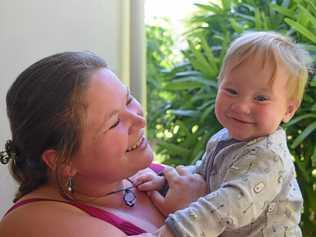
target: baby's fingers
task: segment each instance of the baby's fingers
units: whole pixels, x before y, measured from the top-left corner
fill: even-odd
[[[142,183],[138,185],[137,184],[137,189],[141,191],[152,191],[157,190],[157,188],[154,182],[152,181],[147,181],[149,182]]]
[[[138,186],[142,184],[150,181],[154,179],[153,175],[152,174],[148,174],[148,173],[137,177],[134,182],[135,185]]]
[[[164,178],[157,175],[147,174],[142,176],[141,176],[137,179],[136,184],[137,188],[141,191],[150,191],[157,190],[161,189],[164,183]]]

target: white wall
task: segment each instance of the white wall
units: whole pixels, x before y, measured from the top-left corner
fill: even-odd
[[[0,0],[0,7],[0,107],[0,146],[2,151],[6,140],[10,138],[8,123],[5,110],[5,95],[7,90],[18,74],[29,65],[41,58],[58,52],[74,50],[89,50],[95,52],[106,60],[114,72],[124,81],[129,82],[129,59],[130,55],[129,51],[130,45],[129,35],[130,29],[130,0],[29,0],[25,1],[17,0]],[[12,180],[7,171],[7,166],[0,165],[0,217],[11,203],[14,191],[16,188]]]

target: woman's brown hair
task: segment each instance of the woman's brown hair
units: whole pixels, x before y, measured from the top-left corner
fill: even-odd
[[[91,52],[65,52],[44,58],[32,65],[20,74],[9,90],[6,97],[7,109],[12,136],[12,140],[9,147],[11,150],[6,152],[9,156],[13,154],[11,165],[11,171],[19,186],[15,201],[42,185],[48,182],[48,169],[41,157],[43,152],[48,149],[53,149],[57,151],[59,159],[58,163],[68,163],[73,154],[80,148],[82,120],[84,113],[84,105],[82,101],[82,96],[87,86],[90,74],[101,68],[107,67],[106,62]]]

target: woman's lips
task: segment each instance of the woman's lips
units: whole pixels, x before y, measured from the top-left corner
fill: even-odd
[[[126,152],[130,152],[135,150],[141,147],[142,147],[142,144],[143,146],[145,142],[146,144],[144,145],[148,145],[147,144],[145,137],[143,136],[141,136],[136,143],[132,146],[128,148]]]

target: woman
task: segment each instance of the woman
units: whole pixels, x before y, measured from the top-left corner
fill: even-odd
[[[155,232],[163,223],[164,218],[152,204],[147,196],[136,189],[133,181],[136,173],[150,166],[153,158],[151,149],[144,135],[145,122],[140,104],[131,96],[129,91],[107,67],[106,63],[94,54],[87,52],[66,52],[45,58],[26,69],[17,79],[8,91],[6,100],[12,135],[12,139],[7,142],[5,151],[0,153],[1,163],[10,163],[13,176],[20,185],[15,200],[15,204],[6,214],[0,223],[0,236],[30,236],[34,237],[41,236],[92,236],[96,237],[113,236],[140,235],[149,232]],[[167,232],[162,231],[163,236],[168,236]],[[155,171],[162,167],[154,167]]]

